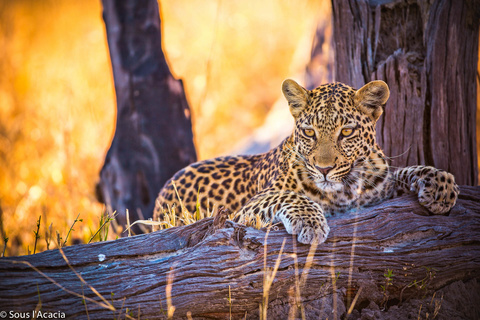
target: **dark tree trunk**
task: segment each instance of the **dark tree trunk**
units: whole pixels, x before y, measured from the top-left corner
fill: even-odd
[[[333,0],[333,13],[336,80],[359,88],[368,81],[379,79],[387,81],[392,94],[386,105],[384,115],[377,125],[377,140],[388,156],[394,156],[392,164],[400,167],[417,164],[427,164],[452,172],[459,184],[477,185],[478,173],[475,124],[476,106],[476,70],[478,55],[479,23],[479,2],[474,0],[401,1],[397,0],[384,1],[372,0]]]
[[[310,246],[298,244],[282,229],[270,232],[266,241],[266,230],[257,230],[217,218],[201,220],[195,224],[117,240],[63,248],[69,264],[63,259],[57,249],[29,256],[0,259],[0,311],[32,312],[40,301],[42,311],[62,311],[70,318],[86,318],[87,310],[89,319],[124,318],[127,307],[135,319],[161,319],[167,317],[167,296],[175,308],[174,319],[185,318],[189,311],[194,319],[230,319],[258,319],[264,288],[264,277],[273,269],[285,240],[278,269],[269,293],[268,319],[297,319],[303,309],[307,319],[343,319],[354,300],[353,319],[386,319],[427,318],[431,319],[437,304],[441,304],[437,319],[477,319],[480,315],[479,293],[480,263],[480,187],[461,187],[460,198],[448,216],[429,216],[414,196],[405,196],[386,201],[382,204],[330,220],[331,232],[326,242],[318,247],[308,259]],[[102,302],[91,286],[115,308],[114,312],[93,302]],[[85,306],[82,302],[83,294],[87,297]],[[26,261],[36,269],[20,261]]]
[[[131,221],[137,220],[140,213],[145,218],[151,217],[156,197],[161,187],[175,172],[197,159],[193,139],[189,106],[186,99],[182,82],[174,78],[169,70],[161,45],[161,30],[157,0],[131,0],[117,1],[103,0],[104,16],[113,71],[117,103],[117,118],[115,135],[100,174],[100,181],[97,187],[98,198],[108,205],[109,210],[117,211],[119,224],[125,226],[125,212],[129,209]]]

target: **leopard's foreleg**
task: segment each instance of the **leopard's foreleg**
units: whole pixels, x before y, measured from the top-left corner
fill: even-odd
[[[260,193],[250,199],[235,215],[235,221],[249,225],[254,225],[259,218],[265,224],[270,222],[274,223],[282,221],[288,233],[297,235],[298,241],[305,244],[320,243],[324,243],[330,230],[322,209],[319,204],[311,200],[304,195],[289,191],[272,191]]]
[[[412,166],[400,169],[394,171],[395,189],[415,193],[418,195],[419,203],[431,212],[435,214],[443,214],[449,211],[455,204],[459,193],[459,189],[452,174],[446,171],[429,166]]]

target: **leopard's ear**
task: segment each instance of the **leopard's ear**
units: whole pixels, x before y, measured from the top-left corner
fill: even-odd
[[[379,80],[375,80],[368,83],[358,90],[356,92],[354,98],[355,106],[362,112],[368,115],[372,120],[377,121],[383,112],[383,106],[387,101],[389,97],[390,93],[388,86],[384,81]]]
[[[307,104],[308,100],[308,93],[306,89],[305,89],[292,79],[288,79],[283,82],[282,86],[282,90],[285,97],[288,102],[290,109],[291,114],[296,117],[303,111]]]

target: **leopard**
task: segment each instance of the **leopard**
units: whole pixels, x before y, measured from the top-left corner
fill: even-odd
[[[375,205],[404,193],[416,194],[419,203],[433,214],[446,214],[455,205],[459,192],[454,175],[444,170],[425,165],[419,165],[397,168],[389,165],[390,158],[386,157],[376,141],[376,123],[383,112],[390,93],[388,85],[382,80],[371,81],[357,90],[340,82],[324,84],[312,90],[306,89],[293,80],[287,78],[282,85],[282,91],[294,120],[294,131],[276,147],[265,153],[251,155],[223,156],[194,163],[177,172],[160,191],[155,204],[154,219],[161,220],[166,209],[183,206],[187,211],[194,212],[199,208],[206,211],[212,202],[231,213],[235,222],[251,225],[260,220],[264,225],[283,223],[285,230],[303,244],[320,244],[326,241],[330,231],[327,218],[362,208]]]

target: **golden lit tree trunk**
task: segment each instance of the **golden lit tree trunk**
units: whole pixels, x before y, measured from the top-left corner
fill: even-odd
[[[394,157],[392,164],[400,167],[417,164],[424,164],[447,170],[454,174],[459,184],[476,185],[478,173],[475,124],[476,107],[476,71],[478,56],[479,22],[479,2],[471,0],[400,1],[332,0],[335,50],[335,79],[359,88],[367,82],[376,79],[387,81],[391,91],[391,96],[385,107],[384,115],[377,124],[377,140],[388,156]]]
[[[161,30],[157,0],[132,0],[116,1],[102,0],[104,10],[103,15],[106,28],[117,98],[117,111],[116,132],[101,172],[97,192],[101,200],[107,204],[110,210],[117,211],[119,224],[124,226],[126,222],[125,213],[129,209],[131,222],[142,216],[146,218],[151,217],[157,194],[163,185],[175,172],[197,159],[193,139],[189,106],[186,99],[182,82],[174,78],[169,70],[161,45]]]

